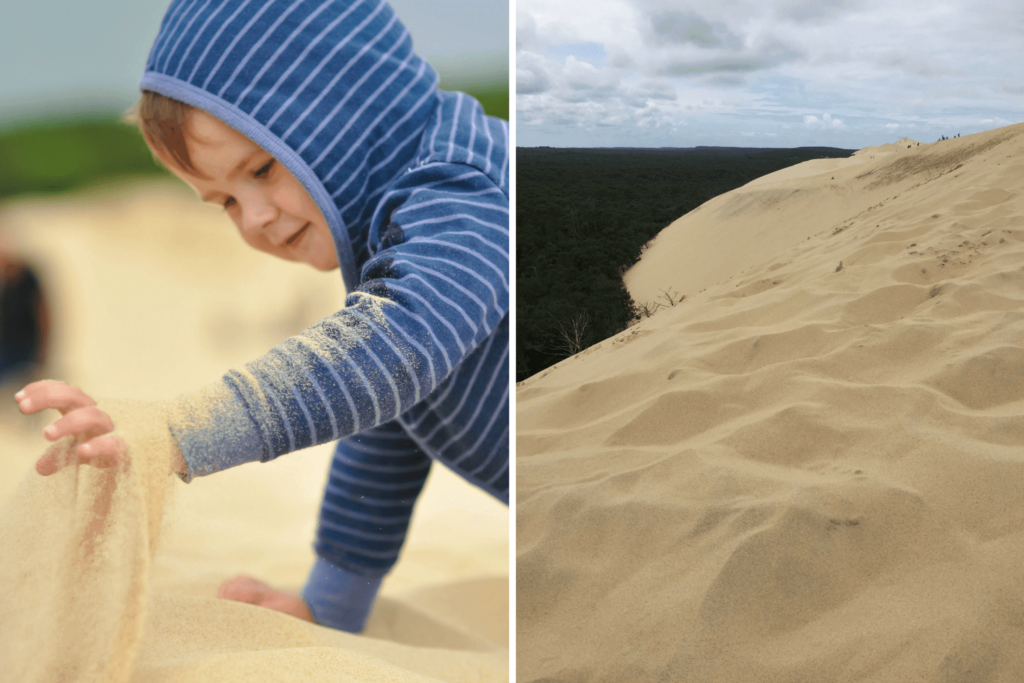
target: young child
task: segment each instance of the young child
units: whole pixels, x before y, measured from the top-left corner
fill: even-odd
[[[146,64],[138,113],[143,134],[155,154],[206,201],[222,205],[248,245],[277,257],[307,263],[320,270],[340,269],[348,294],[345,308],[240,369],[229,371],[218,384],[180,399],[169,426],[180,450],[175,466],[185,481],[254,460],[264,461],[326,441],[339,440],[323,499],[315,545],[317,558],[300,597],[243,577],[224,583],[219,595],[269,607],[353,633],[363,629],[382,579],[398,558],[416,498],[435,459],[507,504],[509,463],[508,278],[508,124],[484,115],[478,103],[464,94],[438,92],[435,72],[414,53],[409,35],[384,0],[173,0]],[[54,381],[31,384],[15,396],[24,414],[55,407],[64,415],[43,432],[50,441],[75,434],[77,462],[109,467],[126,456],[115,426],[85,392]],[[58,462],[48,454],[36,466],[41,475],[53,473]]]

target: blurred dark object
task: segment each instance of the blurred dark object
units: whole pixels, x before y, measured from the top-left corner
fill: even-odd
[[[40,281],[31,267],[7,253],[0,246],[0,383],[31,381],[45,362],[49,339],[50,326],[49,313]]]

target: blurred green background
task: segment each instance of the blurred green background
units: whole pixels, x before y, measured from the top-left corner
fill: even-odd
[[[0,201],[18,195],[58,193],[132,177],[171,175],[155,162],[137,129],[120,121],[117,113],[104,116],[70,117],[65,121],[28,122],[0,131]],[[463,89],[480,101],[488,115],[508,119],[509,99],[507,81],[488,85],[475,85]]]
[[[52,194],[128,178],[166,175],[153,161],[139,133],[118,119],[137,97],[137,85],[152,41],[170,0],[98,0],[86,4],[77,0],[37,0],[12,4],[4,9],[4,36],[0,44],[0,201],[25,194]],[[467,91],[481,101],[488,114],[508,119],[509,0],[388,0],[413,37],[415,48],[440,73],[442,89]]]

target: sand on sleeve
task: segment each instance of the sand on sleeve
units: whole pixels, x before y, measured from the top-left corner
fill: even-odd
[[[669,287],[688,298],[517,386],[517,669],[519,681],[885,681],[1020,680],[1024,675],[1024,307],[1024,124],[928,145],[907,141],[861,151],[850,159],[814,161],[775,173],[712,200],[664,230],[625,278],[635,301],[653,300]]]
[[[47,420],[22,417],[10,406],[0,406],[0,604],[0,679],[24,681],[125,681],[183,683],[214,681],[508,681],[508,509],[442,468],[434,467],[421,497],[401,560],[386,580],[364,635],[338,632],[257,607],[214,598],[218,584],[236,574],[247,573],[289,590],[300,589],[314,557],[311,545],[331,452],[329,443],[264,464],[254,463],[185,484],[167,473],[169,435],[157,401],[197,388],[337,309],[344,301],[338,276],[276,261],[247,249],[223,214],[203,206],[185,191],[158,183],[112,188],[55,200],[22,200],[0,208],[0,222],[21,256],[38,268],[51,300],[54,322],[53,373],[98,395],[132,397],[132,402],[103,402],[130,443],[132,464],[126,472],[73,467],[44,479],[31,468],[47,444],[39,434]]]

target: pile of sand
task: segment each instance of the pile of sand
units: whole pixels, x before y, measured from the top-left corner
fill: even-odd
[[[439,466],[434,468],[419,502],[403,557],[386,581],[364,634],[357,636],[327,629],[261,608],[213,598],[220,581],[245,572],[287,589],[299,589],[314,558],[311,545],[322,488],[331,454],[329,445],[202,478],[186,485],[167,474],[167,430],[149,429],[161,419],[139,406],[107,403],[132,449],[132,465],[126,473],[74,467],[43,479],[31,467],[46,445],[39,432],[45,422],[19,416],[9,395],[0,406],[0,660],[3,680],[34,681],[407,681],[504,681],[508,679],[508,509]],[[192,390],[333,311],[343,300],[339,276],[271,259],[246,248],[226,218],[179,189],[158,184],[116,189],[54,201],[23,201],[0,209],[0,225],[21,255],[38,267],[51,299],[56,337],[51,374],[96,394],[156,400]]]
[[[849,159],[812,161],[768,176],[706,203],[665,230],[625,279],[636,301],[655,301],[663,288],[689,297],[517,387],[517,670],[520,681],[1024,681],[1024,299],[1024,124],[1002,129],[908,149],[904,143],[864,151]]]

